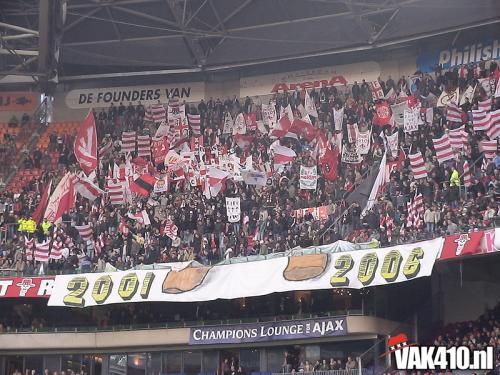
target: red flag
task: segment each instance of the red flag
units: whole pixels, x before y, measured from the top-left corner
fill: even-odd
[[[246,127],[248,131],[255,131],[257,128],[256,113],[254,112],[250,112],[252,113],[245,113],[243,114]]]
[[[480,244],[482,238],[484,233],[482,230],[477,232],[472,232],[465,234],[461,234],[453,235],[446,237],[440,257],[441,260],[445,259],[449,259],[462,256],[468,255],[472,255],[477,253],[481,253]]]
[[[283,115],[279,120],[277,126],[272,131],[270,134],[271,137],[275,137],[280,138],[285,136],[288,132],[292,124],[291,124],[290,120],[287,115]]]
[[[74,184],[75,176],[68,172],[61,180],[52,194],[47,205],[45,213],[44,218],[51,222],[55,223],[59,221],[64,213],[68,211],[73,208],[75,203],[75,199]]]
[[[309,142],[313,140],[316,136],[318,131],[312,124],[305,121],[301,119],[294,119],[294,120],[289,130],[291,132],[301,136],[307,141]]]
[[[168,152],[170,147],[167,137],[163,137],[159,139],[153,139],[151,144],[152,152],[153,157],[155,164],[159,164],[163,163]]]
[[[322,167],[324,176],[328,181],[333,181],[337,179],[338,171],[338,166],[339,148],[336,146],[334,150],[327,148],[325,154],[320,158],[319,163]]]
[[[92,111],[89,111],[88,115],[80,125],[79,131],[74,142],[74,154],[82,170],[88,175],[97,168],[97,136],[94,116]]]
[[[378,102],[375,106],[375,111],[373,119],[373,124],[381,126],[383,126],[389,123],[391,118],[391,111],[390,107],[388,103],[384,101],[385,102],[379,103]]]
[[[44,190],[40,201],[37,207],[33,213],[32,215],[32,219],[38,224],[40,222],[47,207],[48,202],[51,188],[52,184],[52,180],[50,180]]]
[[[250,149],[252,143],[255,139],[255,137],[251,135],[247,135],[235,134],[234,139],[235,143],[244,151],[246,151]]]

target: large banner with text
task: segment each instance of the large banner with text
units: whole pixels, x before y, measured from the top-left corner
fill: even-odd
[[[113,103],[115,106],[121,103],[126,106],[130,103],[136,105],[140,102],[144,105],[160,103],[168,103],[170,99],[178,98],[182,101],[191,102],[198,102],[205,97],[205,87],[203,82],[192,82],[190,83],[168,84],[122,87],[97,88],[85,89],[77,89],[69,91],[66,95],[65,101],[67,106],[72,109],[93,108],[108,107]]]
[[[325,318],[285,321],[280,321],[240,324],[221,326],[207,326],[192,328],[190,330],[189,345],[195,345],[222,344],[231,344],[248,343],[316,338],[339,336],[347,335],[348,330],[346,317],[330,317]]]
[[[335,288],[361,288],[398,283],[430,275],[443,244],[442,238],[411,244],[385,248],[336,253],[325,253],[275,258],[266,260],[214,266],[192,266],[176,269],[138,270],[96,274],[64,275],[57,275],[48,305],[55,306],[83,307],[128,302],[158,301],[191,302],[248,297],[295,290],[313,290]]]

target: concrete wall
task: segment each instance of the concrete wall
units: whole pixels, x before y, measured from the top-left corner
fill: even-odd
[[[158,76],[154,77],[140,77],[118,78],[84,81],[79,81],[63,83],[59,84],[54,94],[53,109],[53,121],[59,122],[68,121],[77,121],[83,119],[87,113],[87,109],[74,109],[68,108],[65,102],[66,93],[75,89],[106,87],[129,86],[138,86],[148,84],[157,84],[163,82],[170,82],[173,78],[178,82],[181,78],[177,76],[173,77],[165,77]],[[385,80],[390,76],[394,78],[414,73],[416,69],[416,56],[415,51],[405,51],[389,52],[373,60],[377,62],[380,66],[380,77]],[[240,90],[239,71],[233,72],[226,72],[215,75],[207,75],[205,81],[205,90],[204,94],[207,99],[211,97],[224,99],[228,97],[240,96]],[[13,112],[0,112],[0,122],[7,122],[12,116]],[[337,62],[332,59],[330,66],[335,66],[341,64],[345,65],[346,61]],[[20,118],[23,113],[15,113],[16,116]]]
[[[0,334],[0,354],[16,353],[16,354],[33,352],[44,353],[67,351],[68,352],[98,352],[113,349],[127,348],[127,350],[143,349],[157,347],[188,347],[190,331],[189,327],[176,329],[159,329],[128,331],[80,333],[34,333]],[[338,341],[351,340],[371,339],[381,335],[386,336],[394,332],[394,330],[401,327],[401,323],[378,318],[363,316],[349,316],[347,319],[348,335],[333,338]],[[278,345],[277,342],[268,344]]]

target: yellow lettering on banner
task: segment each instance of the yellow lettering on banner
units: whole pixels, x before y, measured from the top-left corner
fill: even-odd
[[[374,279],[378,264],[379,261],[376,253],[368,253],[362,257],[359,267],[358,276],[359,281],[365,286],[370,284]]]
[[[346,254],[339,257],[335,262],[335,268],[339,270],[335,275],[331,277],[330,282],[332,286],[337,287],[343,287],[349,285],[349,279],[345,276],[354,266],[354,262],[351,255]]]
[[[381,274],[384,279],[389,282],[392,282],[396,280],[399,274],[401,264],[402,260],[402,254],[397,250],[392,250],[387,253],[384,259],[381,270]]]
[[[409,279],[416,277],[420,271],[421,267],[420,259],[423,259],[424,255],[424,251],[421,247],[417,247],[412,250],[404,266],[403,271],[404,276]]]
[[[98,305],[104,303],[111,293],[113,285],[111,277],[107,275],[98,278],[95,283],[92,292],[92,297]]]
[[[126,301],[130,300],[134,296],[137,291],[139,283],[137,275],[135,273],[131,273],[126,275],[122,278],[118,289],[118,293],[123,300]]]
[[[140,294],[143,299],[147,299],[149,295],[152,284],[155,277],[155,274],[152,272],[148,272],[145,277],[143,283]]]
[[[89,285],[88,281],[85,277],[79,276],[80,277],[75,277],[70,280],[67,285],[67,289],[71,292],[63,298],[63,302],[65,305],[79,307],[84,307],[86,299],[82,298],[87,289]]]

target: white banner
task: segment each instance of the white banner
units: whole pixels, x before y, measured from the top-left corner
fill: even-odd
[[[234,135],[239,134],[246,134],[246,124],[244,120],[244,116],[243,113],[239,113],[234,121],[234,125],[232,130],[232,134]]]
[[[405,109],[404,112],[404,132],[408,133],[419,130],[418,129],[418,125],[420,117],[420,108],[418,107],[413,107],[415,108]]]
[[[226,112],[224,119],[223,135],[224,134],[231,134],[233,130],[233,120],[231,114],[228,112]]]
[[[231,198],[232,197],[227,197],[225,198],[226,202],[226,208],[228,220],[228,222],[233,223],[239,222],[241,218],[240,199],[239,197]]]
[[[356,147],[359,154],[362,155],[368,154],[370,149],[371,131],[367,131],[363,132],[358,132],[357,134],[356,143]]]
[[[51,296],[48,302],[49,306],[83,307],[128,302],[162,301],[189,302],[240,298],[296,290],[314,290],[338,288],[353,288],[358,289],[372,286],[393,284],[431,275],[434,264],[443,244],[443,238],[392,247],[333,253],[336,243],[316,248],[319,254],[283,257],[260,261],[246,262],[224,265],[193,267],[188,264],[166,264],[164,269],[126,271],[56,276]]]
[[[274,103],[269,103],[271,104],[262,104],[262,117],[264,124],[268,126],[271,131],[276,125],[277,121],[277,117],[276,108]]]
[[[346,146],[342,148],[341,161],[345,163],[354,164],[360,163],[362,161],[362,157],[361,156],[358,152],[355,145],[351,145],[350,147],[346,145]]]
[[[192,83],[169,84],[141,86],[81,89],[72,90],[67,93],[65,99],[67,106],[72,109],[89,108],[109,107],[113,103],[116,107],[121,101],[124,105],[128,105],[131,101],[135,106],[140,102],[145,105],[160,103],[166,103],[171,99],[178,98],[182,101],[191,102],[198,102],[205,97],[205,86],[203,82],[190,82]]]
[[[392,105],[391,106],[392,113],[392,117],[396,126],[400,127],[404,125],[404,111],[409,108],[406,101],[400,103]]]
[[[300,168],[300,189],[307,190],[316,190],[317,186],[317,179],[318,177],[317,172],[317,168],[316,166],[310,167],[306,167],[301,165]]]
[[[399,147],[398,142],[398,132],[396,131],[395,133],[386,137],[388,146],[389,149],[393,158],[396,158],[398,155],[398,151]]]
[[[358,63],[345,65],[325,67],[312,69],[248,77],[240,78],[240,97],[251,96],[268,95],[280,92],[292,92],[296,89],[302,90],[313,89],[319,90],[323,85],[328,86],[343,86],[346,84],[352,84],[356,81],[361,82],[364,78],[367,82],[377,80],[380,75],[381,70],[379,64],[373,61]]]

